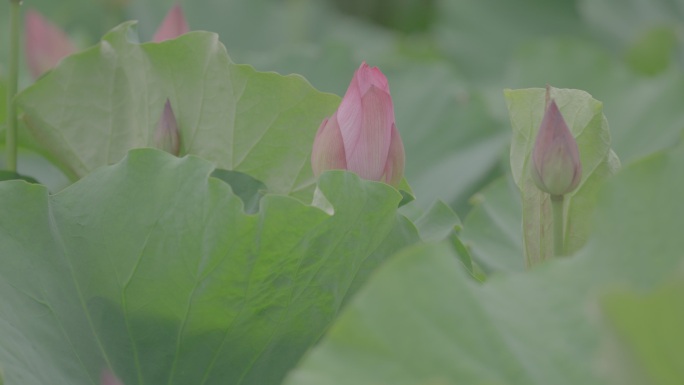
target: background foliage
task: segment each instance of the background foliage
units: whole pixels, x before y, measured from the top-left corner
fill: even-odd
[[[35,8],[65,29],[82,50],[35,83],[22,71],[19,103],[26,117],[21,126],[19,172],[41,181],[47,188],[16,181],[0,182],[0,286],[0,361],[8,384],[97,383],[100,367],[110,367],[129,384],[187,382],[277,384],[288,384],[515,384],[684,383],[683,374],[671,357],[681,357],[682,268],[681,213],[684,115],[684,2],[680,0],[455,0],[283,0],[181,1],[192,30],[199,31],[162,44],[147,44],[173,0],[25,0],[24,8]],[[525,272],[521,198],[509,162],[509,145],[514,134],[502,89],[537,88],[546,85],[587,91],[605,116],[611,147],[624,165],[617,175],[592,187],[590,210],[582,215],[589,225],[575,255]],[[308,167],[309,149],[320,120],[333,112],[361,60],[381,68],[389,80],[407,160],[406,175],[417,200],[397,210],[398,195],[393,189],[342,173],[327,173],[319,183],[336,212],[330,217],[310,204],[315,182]],[[166,97],[170,98],[183,136],[182,155],[197,155],[178,160],[154,150],[127,150],[147,146]],[[0,44],[0,131],[4,129],[7,45]],[[8,1],[0,1],[0,30],[7,31]],[[416,245],[391,257],[398,250],[421,239],[443,243]],[[215,261],[239,262],[241,271]],[[215,308],[243,309],[232,315]],[[217,332],[227,346],[215,347]],[[241,262],[227,256],[249,256]]]

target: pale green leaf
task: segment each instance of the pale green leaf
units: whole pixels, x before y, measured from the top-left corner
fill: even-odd
[[[208,177],[215,166],[195,156],[176,158],[159,150],[133,150],[122,162],[98,170],[53,196],[42,186],[18,181],[0,182],[0,301],[0,365],[5,371],[6,384],[39,385],[99,384],[100,370],[108,367],[127,384],[278,384],[308,348],[318,340],[350,296],[364,283],[377,265],[400,248],[419,239],[413,225],[396,212],[401,195],[385,184],[360,180],[355,174],[339,171],[324,173],[318,185],[336,210],[333,216],[287,196],[269,195],[262,197],[258,214],[244,214],[242,202],[223,181]]]
[[[435,201],[432,206],[419,217],[415,222],[415,224],[423,240],[428,241],[437,241],[445,239],[452,231],[456,229],[460,230],[462,226],[460,219],[448,205],[441,201]]]
[[[129,40],[133,32],[133,23],[125,23],[107,34],[98,45],[68,58],[58,67],[20,94],[18,101],[25,112],[29,128],[40,141],[51,150],[61,165],[71,173],[81,177],[101,166],[115,163],[124,157],[128,149],[152,146],[156,126],[166,99],[170,100],[180,130],[181,154],[195,154],[211,161],[220,168],[244,172],[264,182],[270,191],[295,195],[310,200],[314,183],[309,158],[315,132],[323,119],[334,111],[340,101],[337,96],[317,92],[300,76],[281,76],[274,73],[259,73],[249,66],[232,64],[215,33],[196,32],[159,44],[138,44]]]
[[[684,282],[681,272],[673,276],[674,280],[647,294],[626,290],[611,293],[602,300],[602,308],[608,333],[606,338],[608,346],[604,354],[604,365],[614,384],[636,385],[641,384],[664,385],[676,385],[684,383],[684,367],[681,362],[684,355],[684,332],[681,327],[684,323]]]
[[[459,235],[461,239],[469,248],[473,258],[480,267],[488,274],[499,271],[522,271],[525,267],[522,228],[522,212],[519,191],[510,178],[502,177],[493,182],[470,199],[474,206],[465,219],[463,229]]]

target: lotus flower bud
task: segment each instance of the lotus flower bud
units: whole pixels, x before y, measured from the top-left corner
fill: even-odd
[[[561,196],[571,192],[576,189],[580,181],[582,172],[577,143],[564,120],[555,101],[551,99],[547,107],[536,139],[531,158],[531,173],[535,183],[539,189],[553,196]]]
[[[155,134],[155,146],[176,156],[179,156],[180,146],[180,134],[178,128],[176,119],[169,100],[167,99],[159,122]]]
[[[155,33],[152,40],[154,42],[161,42],[166,40],[173,39],[188,32],[189,28],[188,24],[185,18],[184,13],[180,5],[175,5],[167,14],[159,27]]]
[[[315,177],[327,169],[345,169],[356,173],[363,178],[383,182],[397,187],[403,176],[405,155],[403,144],[395,124],[394,110],[387,79],[377,67],[369,67],[364,61],[355,73],[347,91],[337,111],[329,118],[324,120],[319,128],[314,141],[312,156],[312,166]]]
[[[34,79],[38,77],[48,70],[56,66],[59,61],[66,56],[76,52],[76,48],[63,30],[46,19],[38,12],[34,10],[28,10],[25,17],[25,51],[27,64]]]

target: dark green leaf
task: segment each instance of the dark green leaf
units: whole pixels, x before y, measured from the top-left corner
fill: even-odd
[[[238,196],[243,201],[245,212],[251,214],[258,212],[259,208],[259,202],[266,192],[266,186],[260,181],[246,174],[235,171],[227,170],[217,169],[212,172],[211,176],[221,180],[229,184],[234,194]]]
[[[0,181],[15,180],[23,180],[30,183],[39,183],[38,181],[31,177],[22,175],[15,172],[4,170],[0,170]]]

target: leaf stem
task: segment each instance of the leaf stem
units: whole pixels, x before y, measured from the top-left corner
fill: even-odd
[[[553,232],[554,252],[554,256],[558,257],[563,255],[564,245],[564,240],[563,227],[564,223],[563,216],[563,207],[564,195],[551,195],[551,201],[553,216]]]
[[[17,93],[18,85],[19,51],[20,27],[20,12],[21,0],[10,0],[11,13],[10,40],[9,75],[7,91],[7,121],[6,144],[6,164],[8,171],[17,172],[17,109],[14,97]]]

